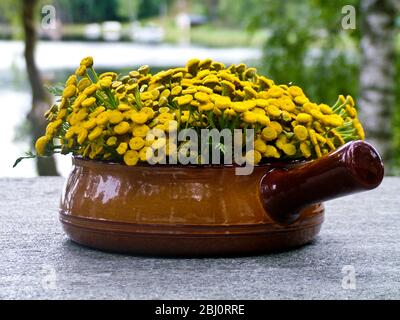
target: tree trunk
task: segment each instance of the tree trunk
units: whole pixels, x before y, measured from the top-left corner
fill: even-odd
[[[387,168],[389,169],[393,154],[391,142],[392,140],[392,132],[391,128],[393,111],[395,106],[395,43],[394,38],[396,10],[396,0],[362,0],[361,5],[362,29],[361,47],[362,57],[362,61],[360,73],[360,116],[366,132],[366,138],[374,144],[380,152],[384,159]]]
[[[209,17],[211,21],[215,21],[217,19],[218,15],[218,10],[219,0],[208,0],[207,5]]]
[[[37,68],[34,57],[34,53],[36,40],[35,20],[34,18],[37,0],[22,0],[22,21],[25,37],[25,49],[24,53],[29,82],[31,87],[32,95],[32,106],[28,116],[31,125],[32,145],[41,134],[42,136],[45,129],[46,123],[43,115],[49,107],[50,99],[43,86],[39,71]],[[44,176],[58,175],[54,158],[50,157],[48,158],[37,158],[37,170],[39,175]]]

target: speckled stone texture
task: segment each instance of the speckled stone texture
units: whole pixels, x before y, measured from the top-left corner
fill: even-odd
[[[400,178],[387,177],[378,189],[326,203],[326,219],[319,237],[311,244],[296,250],[275,254],[253,257],[187,259],[142,257],[106,253],[78,246],[67,239],[62,230],[57,215],[58,202],[64,180],[60,178],[0,179],[0,298],[5,299],[382,299],[400,299]],[[355,270],[355,287],[344,280]]]

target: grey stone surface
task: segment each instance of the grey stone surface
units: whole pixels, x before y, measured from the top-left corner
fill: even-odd
[[[0,179],[0,298],[5,299],[203,299],[378,299],[400,298],[400,198],[398,193],[400,189],[400,178],[385,178],[383,184],[376,190],[344,198],[326,203],[326,219],[319,237],[311,244],[299,249],[277,254],[250,257],[230,258],[183,259],[140,257],[106,253],[81,247],[69,241],[63,233],[57,217],[58,198],[63,184],[63,178],[35,178],[31,179]],[[349,265],[355,268],[356,289],[343,289],[342,284],[342,268]]]

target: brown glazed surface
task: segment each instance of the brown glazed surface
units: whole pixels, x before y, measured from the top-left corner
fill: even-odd
[[[72,170],[67,180],[60,204],[60,219],[66,232],[73,241],[92,247],[107,250],[140,254],[173,255],[224,255],[260,253],[299,246],[311,241],[319,231],[323,220],[323,207],[319,202],[333,197],[372,188],[378,185],[379,175],[384,174],[379,169],[382,165],[379,157],[372,160],[364,153],[372,148],[364,142],[359,146],[352,144],[321,160],[289,165],[280,164],[256,166],[253,173],[247,176],[235,176],[235,168],[230,166],[172,166],[165,165],[153,166],[147,165],[128,167],[124,165],[85,160],[74,158]],[[371,165],[364,164],[366,157],[375,164],[379,163],[371,174]],[[343,162],[340,151],[352,159]],[[349,172],[356,172],[351,178],[347,177]]]
[[[343,146],[332,153],[317,160],[305,163],[289,170],[285,168],[277,168],[264,176],[261,182],[261,188],[262,200],[264,207],[275,221],[282,224],[290,224],[298,219],[302,209],[311,204],[336,198],[358,192],[374,189],[381,183],[384,173],[383,163],[377,151],[369,144],[363,141],[354,141]]]

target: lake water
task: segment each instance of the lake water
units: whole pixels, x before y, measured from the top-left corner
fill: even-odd
[[[93,56],[96,68],[117,70],[133,68],[146,64],[157,68],[161,68],[182,65],[191,58],[196,57],[203,59],[208,57],[228,64],[246,62],[255,66],[261,57],[261,50],[252,48],[207,48],[190,46],[184,47],[165,45],[142,45],[124,42],[119,43],[89,42],[40,42],[37,47],[36,54],[37,65],[42,72],[44,79],[53,82],[63,81],[68,73],[72,73],[79,64],[82,57],[89,55]],[[36,176],[34,160],[26,160],[20,163],[16,168],[12,168],[13,161],[29,149],[28,139],[20,139],[20,128],[23,123],[30,108],[31,96],[25,73],[25,65],[23,55],[23,43],[19,41],[0,41],[0,104],[1,108],[0,123],[0,177],[31,177]],[[56,157],[59,172],[64,176],[68,174],[70,167],[70,158],[65,156]]]

